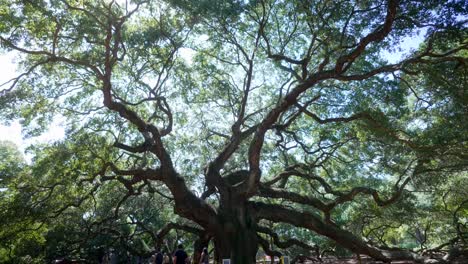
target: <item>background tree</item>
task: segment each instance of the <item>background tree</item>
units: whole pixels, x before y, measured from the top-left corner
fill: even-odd
[[[462,252],[466,246],[466,203],[463,190],[453,191],[457,183],[466,181],[467,152],[466,101],[466,6],[463,1],[442,2],[436,1],[280,1],[90,1],[52,0],[3,2],[0,29],[2,48],[19,52],[23,73],[9,82],[1,93],[1,115],[11,119],[20,118],[30,136],[40,134],[55,117],[65,118],[66,138],[61,142],[36,148],[32,187],[43,186],[44,190],[32,192],[32,203],[41,205],[42,211],[61,215],[75,208],[90,208],[98,195],[117,219],[131,219],[140,212],[125,211],[123,205],[137,196],[147,202],[153,194],[168,198],[176,214],[194,223],[192,232],[199,234],[198,246],[214,241],[216,259],[229,257],[236,263],[253,263],[259,246],[270,254],[281,255],[283,251],[273,249],[298,246],[310,251],[320,247],[293,240],[297,230],[308,230],[309,241],[325,243],[324,236],[340,248],[380,260],[405,259],[423,261],[429,258],[423,251],[441,240]],[[396,62],[387,62],[382,52],[398,47],[404,38],[425,35],[422,46]],[[452,239],[439,235],[433,239],[430,233],[447,224],[447,217],[436,223],[434,216],[422,213],[425,207],[451,217]],[[401,215],[420,216],[416,224]],[[82,216],[89,216],[89,211],[81,210]],[[91,214],[93,221],[101,217]]]
[[[44,257],[42,249],[45,242],[42,232],[46,229],[36,219],[38,213],[30,210],[29,206],[31,199],[28,194],[21,191],[24,186],[22,180],[26,178],[30,175],[27,165],[21,153],[18,149],[16,145],[8,141],[0,141],[0,224],[2,227],[0,230],[0,261],[5,263],[9,262],[24,263],[39,263]]]

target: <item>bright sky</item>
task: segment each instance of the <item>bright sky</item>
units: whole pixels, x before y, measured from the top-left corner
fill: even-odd
[[[60,121],[56,121],[52,123],[49,130],[39,137],[24,139],[22,133],[22,128],[20,123],[18,120],[13,122],[8,125],[4,124],[3,120],[0,120],[0,140],[8,140],[14,142],[24,152],[25,148],[30,145],[36,143],[43,143],[58,140],[64,138],[64,130],[60,125]],[[390,63],[398,62],[401,58],[411,50],[417,48],[423,39],[423,33],[422,33],[412,38],[405,38],[402,43],[402,51],[392,53],[385,51],[381,55],[385,56]],[[0,84],[2,84],[18,75],[13,54],[0,54]],[[190,60],[193,55],[191,51],[183,50],[182,53]],[[0,87],[1,91],[9,86]]]
[[[24,152],[25,148],[30,145],[36,143],[43,143],[58,140],[64,137],[64,129],[60,126],[58,121],[52,123],[49,130],[44,134],[38,137],[32,138],[24,139],[22,133],[22,128],[19,120],[12,122],[9,125],[5,125],[3,120],[0,119],[0,140],[6,140],[11,141],[19,147],[22,152]],[[11,54],[0,54],[0,85],[10,80],[18,75],[16,64],[14,60],[14,55],[10,53]],[[9,87],[8,85],[0,88],[2,90]],[[27,159],[30,159],[31,157],[26,156]]]
[[[9,126],[3,126],[3,119],[0,123],[0,140],[9,140],[13,142],[19,146],[22,145],[21,130],[21,126],[17,121]],[[15,76],[16,71],[15,67],[13,63],[13,58],[12,54],[0,54],[0,84],[2,84],[9,80]],[[4,87],[0,87],[0,91],[4,89]]]

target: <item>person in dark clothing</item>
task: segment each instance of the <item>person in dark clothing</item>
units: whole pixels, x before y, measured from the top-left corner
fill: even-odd
[[[188,257],[187,253],[183,250],[183,245],[178,245],[178,250],[174,253],[173,260],[173,264],[186,264]]]
[[[163,258],[164,256],[160,249],[157,249],[157,252],[155,256],[155,264],[163,264]]]

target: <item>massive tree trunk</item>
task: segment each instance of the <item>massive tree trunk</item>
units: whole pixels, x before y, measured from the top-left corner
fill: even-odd
[[[215,259],[220,262],[223,259],[231,259],[231,263],[236,264],[246,264],[255,263],[258,246],[257,234],[255,228],[256,224],[256,220],[251,212],[249,212],[245,204],[238,201],[237,204],[234,200],[230,200],[220,208],[218,219],[221,227],[214,235],[215,253]]]

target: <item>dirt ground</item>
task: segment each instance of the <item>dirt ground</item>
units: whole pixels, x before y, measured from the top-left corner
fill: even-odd
[[[360,262],[359,260],[355,258],[342,259],[332,258],[334,257],[326,258],[322,259],[322,261],[313,261],[309,260],[304,262],[300,262],[300,263],[307,264],[383,264],[383,262],[373,260],[367,257],[362,256]],[[451,262],[449,263],[451,264],[468,264],[468,258],[462,257],[461,257]],[[391,264],[415,264],[414,262],[406,261],[392,261]]]
[[[307,264],[356,264],[384,264],[382,263],[384,262],[367,259],[361,259],[360,263],[357,259],[341,259],[331,258],[329,259],[325,259],[324,258],[322,262],[316,261],[307,261],[302,263]],[[468,259],[458,259],[451,262],[449,263],[454,264],[468,264]],[[392,261],[391,264],[415,264],[414,262],[402,261]]]

